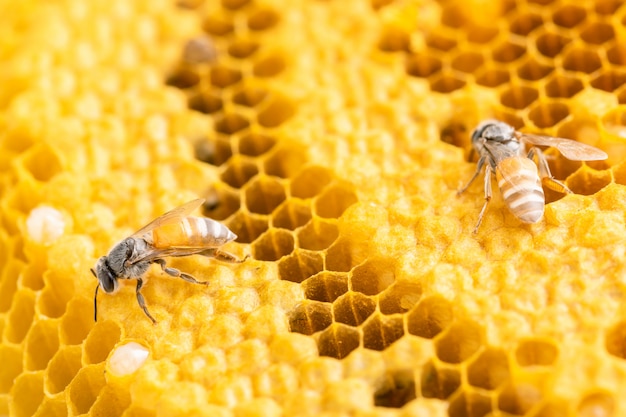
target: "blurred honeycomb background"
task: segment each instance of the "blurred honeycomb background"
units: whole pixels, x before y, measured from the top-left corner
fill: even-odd
[[[626,6],[622,0],[575,1],[563,0],[195,0],[21,1],[0,0],[0,227],[0,416],[314,416],[597,417],[626,415],[626,264]],[[460,197],[455,191],[471,177],[476,165],[468,159],[471,130],[479,121],[495,117],[523,130],[571,138],[605,149],[610,159],[590,164],[568,161],[549,149],[552,172],[576,193],[565,197],[548,191],[545,218],[536,225],[523,225],[506,210],[497,191],[477,235],[471,233],[483,202],[482,186],[474,185]],[[239,238],[224,249],[249,260],[241,264],[223,264],[199,256],[169,260],[170,264],[211,285],[195,286],[151,268],[143,293],[157,324],[153,325],[136,304],[134,281],[124,282],[118,294],[98,296],[98,322],[92,321],[95,280],[88,270],[112,245],[163,212],[199,196],[206,199],[201,214],[225,223]]]

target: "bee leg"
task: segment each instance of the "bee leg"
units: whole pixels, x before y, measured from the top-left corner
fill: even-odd
[[[475,172],[469,181],[465,186],[458,190],[457,191],[457,196],[461,194],[469,188],[469,187],[478,176],[479,175],[486,160],[485,157],[481,157],[477,163],[477,167]]]
[[[543,153],[539,148],[533,147],[528,153],[528,158],[532,160],[536,159],[540,178],[545,186],[550,189],[558,192],[567,194],[571,194],[572,192],[566,185],[559,181],[554,178],[551,173],[546,157]]]
[[[476,234],[480,225],[481,225],[483,217],[486,211],[488,204],[492,198],[491,175],[491,166],[488,164],[485,169],[484,186],[485,202],[479,214],[478,220],[476,225],[473,231],[473,234]]]
[[[159,264],[164,272],[171,276],[180,278],[188,282],[196,284],[205,285],[210,285],[206,282],[197,281],[192,275],[182,272],[175,268],[167,267],[165,260],[161,259],[157,259],[152,262]]]
[[[137,300],[139,305],[150,320],[155,324],[157,323],[156,321],[149,312],[146,305],[145,300],[143,296],[140,291],[143,285],[143,282],[141,278],[137,278],[136,294]]]

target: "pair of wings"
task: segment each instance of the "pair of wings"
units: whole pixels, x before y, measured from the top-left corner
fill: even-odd
[[[576,161],[590,161],[603,160],[608,158],[608,155],[603,151],[590,145],[585,144],[574,140],[556,137],[524,133],[520,132],[515,132],[515,136],[519,141],[535,145],[555,147],[565,158]]]

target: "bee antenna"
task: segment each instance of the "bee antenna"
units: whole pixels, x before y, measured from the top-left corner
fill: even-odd
[[[94,300],[94,322],[97,322],[97,297],[98,291],[100,284],[98,283],[95,289]],[[93,273],[93,268],[92,271]]]
[[[97,278],[97,275],[93,268],[90,268],[91,273]]]

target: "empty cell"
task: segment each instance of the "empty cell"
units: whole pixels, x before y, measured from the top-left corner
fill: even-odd
[[[222,110],[223,106],[223,102],[221,98],[209,92],[200,91],[193,94],[189,96],[188,101],[188,107],[192,110],[194,110],[204,114],[210,114],[215,113]]]
[[[12,304],[7,317],[7,322],[4,334],[8,342],[15,343],[21,343],[24,339],[33,321],[34,316],[34,312],[35,295],[31,290],[21,289],[15,293],[12,300]]]
[[[587,13],[585,9],[579,6],[571,4],[565,4],[558,9],[553,13],[552,18],[553,22],[557,25],[566,28],[572,28],[578,25],[584,21],[586,17]]]
[[[236,189],[240,188],[257,175],[259,171],[257,166],[255,163],[236,156],[228,161],[224,170],[220,175],[220,179],[225,183]]]
[[[344,358],[354,350],[359,347],[360,341],[360,335],[358,330],[338,323],[335,323],[320,333],[318,341],[318,348],[320,356],[326,356],[338,359]]]
[[[607,50],[607,57],[610,63],[623,66],[626,65],[626,45],[621,43],[617,43],[611,47]]]
[[[45,386],[46,392],[53,395],[62,392],[78,372],[81,367],[81,346],[67,346],[59,349],[51,360],[46,370]]]
[[[368,319],[362,327],[363,333],[363,348],[380,351],[384,350],[404,335],[403,320],[401,316],[396,316],[390,317],[377,314]]]
[[[422,300],[407,316],[407,327],[409,333],[423,338],[432,339],[451,324],[453,317],[452,307],[449,301],[439,296],[430,296]]]
[[[416,385],[413,371],[409,369],[405,370],[399,370],[389,374],[382,387],[377,390],[374,395],[374,405],[379,407],[394,408],[401,408],[406,404],[416,398]]]
[[[211,38],[207,36],[198,36],[187,41],[183,48],[182,59],[184,63],[191,64],[205,64],[214,62],[217,58],[218,54],[215,44]]]
[[[59,329],[59,334],[61,343],[67,345],[76,345],[81,344],[86,337],[93,326],[93,320],[92,316],[93,308],[93,303],[89,300],[82,298],[73,298],[68,305],[66,314],[62,317]]]
[[[136,417],[152,417],[149,411],[147,415],[143,415],[147,411],[144,409],[137,413],[125,412],[129,407],[131,402],[130,394],[127,392],[120,392],[119,388],[108,385],[102,389],[93,405],[91,407],[89,415],[94,416],[115,416]]]
[[[282,184],[276,179],[266,176],[258,176],[245,187],[246,206],[250,212],[260,214],[271,214],[286,198],[285,190]]]
[[[348,292],[333,302],[333,310],[335,321],[338,322],[355,327],[361,325],[367,318],[373,314],[376,309],[376,304],[373,299],[357,292]]]
[[[443,93],[450,93],[456,90],[463,88],[465,85],[465,81],[459,79],[456,75],[452,74],[440,74],[439,76],[433,77],[430,81],[430,86],[431,90],[436,92]]]
[[[485,44],[490,42],[498,35],[499,31],[497,27],[481,26],[472,24],[468,27],[466,32],[467,40],[472,43],[479,44]]]
[[[301,148],[285,146],[275,148],[268,156],[263,165],[266,174],[282,178],[290,178],[298,172],[306,162],[306,155]]]
[[[319,218],[314,218],[298,231],[297,232],[298,241],[301,248],[311,250],[323,250],[329,247],[337,239],[339,232],[336,224]]]
[[[232,150],[230,141],[220,138],[209,138],[205,137],[198,140],[194,143],[194,155],[197,160],[216,166],[220,166],[232,157]]]
[[[482,417],[488,415],[492,410],[492,401],[491,397],[479,392],[469,391],[460,391],[450,402],[448,413],[449,417]]]
[[[237,191],[231,190],[225,187],[219,187],[214,189],[205,197],[206,199],[202,207],[203,214],[212,219],[220,221],[225,220],[238,211],[240,207],[239,193]]]
[[[503,84],[509,82],[510,78],[509,72],[505,70],[493,68],[487,68],[483,70],[478,72],[477,75],[476,82],[480,85],[493,88]]]
[[[592,22],[586,26],[580,34],[580,37],[586,42],[592,44],[599,45],[604,43],[615,38],[615,32],[613,28],[610,24],[602,22]]]
[[[240,82],[242,78],[242,73],[238,70],[219,65],[211,66],[210,74],[209,74],[211,85],[212,85],[218,88],[225,88]]]
[[[395,282],[395,260],[384,258],[370,258],[364,263],[354,268],[350,274],[351,289],[362,293],[366,295],[374,295],[378,294],[386,289]]]
[[[87,337],[83,347],[84,362],[88,364],[92,364],[104,362],[112,349],[119,342],[121,335],[121,329],[117,324],[111,321],[106,320],[104,321],[98,321],[94,326],[92,330]]]
[[[546,57],[553,58],[560,54],[564,48],[570,41],[570,39],[555,33],[547,32],[538,36],[536,42],[536,46],[539,52]]]
[[[539,128],[546,128],[554,126],[570,114],[567,105],[560,102],[539,102],[532,105],[529,115],[530,120]]]
[[[231,10],[236,10],[241,8],[245,6],[251,2],[251,0],[221,0],[221,4],[223,8]]]
[[[165,81],[166,85],[167,85],[181,89],[186,89],[196,86],[200,81],[200,76],[194,69],[187,67],[180,67],[175,70],[167,77]]]
[[[277,140],[272,137],[267,135],[256,133],[250,133],[240,137],[239,140],[238,149],[241,154],[251,156],[259,156],[269,151],[275,144]]]
[[[618,71],[608,71],[601,74],[593,79],[590,83],[592,87],[611,93],[613,92],[626,83],[626,72]]]
[[[211,35],[219,37],[228,35],[233,32],[234,28],[233,23],[220,16],[207,16],[202,23],[202,29],[207,33]]]
[[[428,37],[426,39],[426,43],[430,48],[445,52],[449,51],[454,48],[457,44],[456,40],[447,36],[443,34],[439,34],[435,31],[428,34]],[[425,55],[426,58],[428,55]]]
[[[262,127],[269,128],[274,128],[279,126],[293,116],[296,112],[295,104],[290,100],[283,96],[276,94],[272,94],[268,102],[264,103],[264,105],[257,115],[257,121]]]
[[[254,31],[259,31],[266,30],[274,26],[278,23],[279,19],[278,13],[273,10],[269,9],[259,9],[250,14],[247,21],[248,28]]]
[[[63,316],[70,300],[73,295],[74,288],[72,283],[58,278],[53,278],[49,281],[54,281],[57,285],[47,285],[40,293],[40,295],[37,301],[37,308],[39,313],[50,318],[59,318]]]
[[[554,364],[558,356],[558,350],[553,341],[542,339],[526,339],[521,341],[520,341],[515,351],[515,357],[519,365],[524,367],[533,366],[550,366]]]
[[[0,313],[6,313],[10,309],[14,299],[14,295],[17,290],[17,283],[19,275],[25,269],[25,264],[23,261],[16,259],[7,259],[6,262],[3,258],[4,267],[2,273],[0,276]]]
[[[575,71],[587,73],[592,73],[601,68],[601,59],[596,51],[579,47],[575,47],[567,51],[563,59],[563,68],[571,71]]]
[[[526,36],[539,27],[543,25],[543,20],[541,16],[537,14],[533,13],[519,13],[514,19],[511,24],[509,29],[512,33],[523,36]]]
[[[22,355],[22,348],[18,345],[2,344],[0,347],[0,362],[2,365],[0,368],[0,393],[8,393],[13,385],[16,377],[22,373],[22,366],[23,362]]]
[[[403,52],[401,51],[409,52],[410,48],[410,35],[403,30],[391,26],[384,29],[380,37],[378,44],[379,49],[385,52]]]
[[[226,114],[216,120],[215,125],[215,130],[220,133],[231,135],[235,133],[245,129],[249,127],[250,123],[245,117],[238,114],[233,113],[231,114]]]
[[[351,186],[346,183],[336,183],[326,188],[321,194],[316,197],[314,205],[315,205],[315,211],[318,216],[325,218],[339,218],[347,208],[356,203],[358,199]]]
[[[605,346],[607,350],[610,354],[622,359],[626,359],[626,321],[622,321],[611,327],[606,331],[605,342]]]
[[[87,414],[99,395],[101,390],[106,384],[105,377],[104,364],[97,365],[89,365],[80,369],[78,373],[70,383],[69,387],[69,406],[74,415]]]
[[[552,77],[549,82],[545,86],[545,92],[548,97],[557,98],[569,98],[574,96],[578,93],[583,90],[584,87],[582,81],[577,77],[559,74]]]
[[[250,244],[255,240],[269,228],[266,216],[247,212],[240,210],[232,217],[227,220],[226,224],[229,229],[238,236],[237,242]]]
[[[286,66],[286,62],[282,54],[275,53],[260,58],[254,63],[253,68],[253,75],[257,77],[263,78],[272,77],[276,76],[284,70]]]
[[[510,372],[507,354],[504,350],[492,348],[487,348],[480,353],[477,358],[470,363],[467,369],[467,378],[470,385],[488,390],[494,390],[507,381],[510,377]]]
[[[442,24],[451,28],[459,28],[463,26],[467,23],[466,19],[463,13],[463,9],[459,7],[454,3],[450,3],[445,7],[443,8],[441,16],[441,22]]]
[[[325,269],[330,271],[347,272],[349,271],[360,262],[354,256],[355,252],[349,240],[340,238],[333,243],[328,249],[326,255],[326,260]]]
[[[25,345],[25,369],[31,371],[45,369],[48,363],[55,353],[59,349],[58,320],[40,320],[33,325],[27,335]]]
[[[451,65],[453,69],[463,72],[468,73],[472,73],[476,71],[481,68],[484,63],[484,58],[481,53],[468,51],[469,52],[463,52],[456,56],[452,61]]]
[[[468,359],[478,351],[482,345],[483,331],[479,325],[470,321],[458,321],[448,328],[447,332],[435,341],[435,346],[438,358],[444,362],[455,364],[461,363]]]
[[[272,216],[272,227],[284,228],[290,230],[294,230],[307,224],[310,220],[312,215],[310,205],[303,201],[298,199],[291,198],[282,203],[274,212]],[[300,243],[300,248],[317,250],[316,249],[304,246]]]
[[[294,249],[294,238],[291,232],[289,232],[283,229],[270,229],[252,243],[252,251],[254,259],[265,261],[276,261],[284,256],[289,255]]]
[[[494,60],[498,62],[505,63],[510,63],[515,61],[522,57],[526,53],[526,49],[524,46],[509,42],[505,42],[495,48],[492,54]]]
[[[294,310],[289,313],[289,319],[290,331],[306,335],[311,335],[327,328],[331,325],[333,320],[332,317],[331,304],[315,301],[306,300],[297,306]]]
[[[428,398],[434,398],[444,400],[449,398],[461,385],[461,375],[458,369],[450,367],[444,367],[435,365],[432,361],[428,361],[421,369],[421,392],[423,397]]]
[[[417,305],[421,297],[422,291],[421,285],[418,283],[396,282],[394,284],[382,293],[379,297],[379,310],[384,314],[403,314],[407,312]]]
[[[289,255],[282,258],[278,263],[279,279],[293,282],[300,283],[317,274],[323,270],[323,258],[319,253],[298,249]],[[317,300],[320,301],[327,301],[325,300]],[[306,297],[309,298],[316,299],[311,297]]]
[[[405,69],[408,75],[422,78],[426,78],[441,71],[442,67],[442,62],[435,57],[424,54],[412,54],[407,56],[405,64]]]
[[[326,168],[318,166],[308,166],[301,170],[292,180],[290,184],[290,191],[292,196],[305,199],[314,197],[320,193],[327,184],[329,184],[333,177],[331,172]]]
[[[46,182],[51,180],[55,176],[63,171],[61,160],[56,150],[46,143],[40,143],[31,147],[20,156],[19,163],[31,174],[33,178],[39,181]]]
[[[512,109],[521,110],[527,107],[537,100],[539,96],[538,92],[534,88],[517,85],[509,87],[501,93],[500,98],[501,104]]]
[[[607,15],[611,16],[620,8],[623,3],[623,0],[595,0],[595,10],[597,14],[602,15]]]
[[[309,299],[324,302],[332,303],[340,296],[348,292],[348,278],[346,273],[323,271],[307,279],[302,283],[306,298]]]
[[[599,171],[592,168],[587,165],[583,165],[571,175],[567,179],[566,184],[575,194],[584,195],[592,195],[596,193],[613,182],[613,176],[609,170],[601,170]]]
[[[34,415],[34,417],[64,417],[68,416],[67,405],[64,396],[60,395],[52,398],[45,396],[41,404]]]
[[[371,0],[371,4],[373,9],[376,10],[393,3],[394,0]]]
[[[259,44],[255,41],[244,39],[237,39],[232,41],[227,50],[229,55],[235,58],[241,59],[245,59],[249,57],[255,53],[259,48]]]
[[[260,88],[248,87],[237,92],[233,96],[233,103],[248,107],[253,107],[259,104],[266,98],[268,94],[267,90]]]
[[[610,417],[615,416],[616,402],[614,395],[605,391],[600,391],[588,394],[581,400],[576,409],[578,417]]]
[[[517,69],[518,76],[522,79],[530,81],[536,81],[541,79],[545,77],[551,73],[554,69],[554,67],[546,65],[541,64],[536,60],[531,58],[520,67]]]
[[[520,384],[516,385],[508,385],[499,393],[497,401],[498,409],[507,413],[520,416],[524,415],[541,401],[541,391],[535,386],[527,384]]]
[[[29,417],[33,416],[44,398],[43,383],[43,371],[33,373],[24,373],[18,376],[15,380],[11,390],[9,408],[11,416],[18,417]]]

